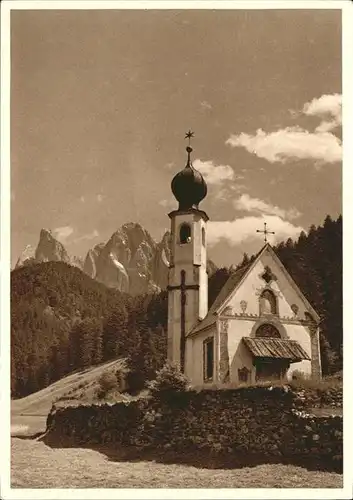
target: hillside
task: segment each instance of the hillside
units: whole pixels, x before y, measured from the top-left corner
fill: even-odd
[[[74,329],[83,324],[90,325],[96,332],[97,339],[103,320],[120,304],[123,308],[128,298],[119,292],[111,290],[86,275],[77,268],[61,262],[48,262],[19,268],[11,272],[11,384],[13,396],[22,396],[35,392],[80,366],[76,364],[72,335]],[[102,361],[102,356],[97,352],[96,358],[89,361],[98,362]]]
[[[167,292],[133,297],[107,287],[90,278],[79,269],[62,262],[47,262],[18,268],[11,273],[11,391],[13,397],[23,397],[45,387],[73,371],[122,357],[138,355],[135,359],[136,367],[145,361],[139,357],[141,351],[145,354],[149,350],[151,361],[149,373],[153,373],[166,357]]]
[[[94,391],[98,386],[99,377],[104,373],[109,372],[115,372],[124,368],[124,360],[120,359],[112,361],[87,369],[81,370],[64,377],[45,388],[28,396],[11,402],[11,412],[13,416],[46,416],[49,412],[53,404],[69,398],[73,400],[76,398],[82,401],[82,391],[84,388],[86,393],[89,386]]]
[[[124,359],[119,359],[86,369],[77,371],[53,383],[47,387],[24,398],[11,401],[11,436],[25,436],[32,437],[45,432],[47,416],[51,409],[54,403],[56,406],[74,404],[90,404],[93,402],[101,401],[100,393],[101,389],[101,377],[106,374],[118,382],[120,373],[124,373],[126,369],[126,364]],[[111,399],[115,401],[131,399],[128,395],[120,394],[118,385],[116,390],[108,393],[104,396],[104,400]]]

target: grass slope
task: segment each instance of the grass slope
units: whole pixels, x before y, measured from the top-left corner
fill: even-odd
[[[93,398],[94,389],[98,386],[98,381],[101,375],[105,372],[116,371],[124,368],[125,359],[119,359],[73,373],[55,382],[49,386],[39,391],[28,396],[11,402],[11,431],[12,435],[31,435],[45,430],[45,426],[46,418],[53,404],[60,400],[68,397],[68,393],[71,400],[90,402]],[[83,391],[83,388],[90,388]]]

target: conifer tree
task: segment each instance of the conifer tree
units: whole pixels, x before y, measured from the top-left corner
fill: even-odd
[[[115,308],[104,323],[103,330],[103,358],[105,361],[117,358],[117,357],[125,354],[125,348],[127,333],[127,312],[125,306],[121,304],[117,304]]]

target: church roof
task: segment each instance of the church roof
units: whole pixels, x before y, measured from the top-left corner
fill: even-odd
[[[310,360],[309,356],[297,341],[293,340],[288,340],[273,338],[257,338],[243,337],[242,339],[245,344],[253,355],[255,357],[275,358],[291,360],[293,362],[304,360]]]
[[[302,298],[308,309],[312,313],[313,317],[316,321],[319,321],[319,317],[290,275],[274,251],[269,243],[266,243],[254,258],[252,262],[235,271],[228,279],[222,288],[208,312],[205,318],[198,323],[188,334],[192,335],[209,327],[215,323],[217,319],[217,315],[225,302],[234,291],[235,291],[246,276],[255,265],[265,250],[268,250],[274,259],[280,267],[293,287]]]

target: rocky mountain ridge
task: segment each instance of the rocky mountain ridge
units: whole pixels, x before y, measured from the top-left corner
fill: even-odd
[[[78,257],[69,255],[63,244],[58,241],[48,229],[41,229],[39,242],[35,250],[29,244],[17,261],[16,268],[33,263],[53,261],[62,261],[82,269],[86,274],[109,287],[135,295],[157,291],[166,288],[168,280],[168,270],[170,255],[170,234],[167,230],[160,242],[156,242],[146,230],[137,223],[126,223],[117,230],[106,243],[98,244],[88,251],[84,260]],[[216,269],[215,264],[209,260],[208,269],[211,275]]]

